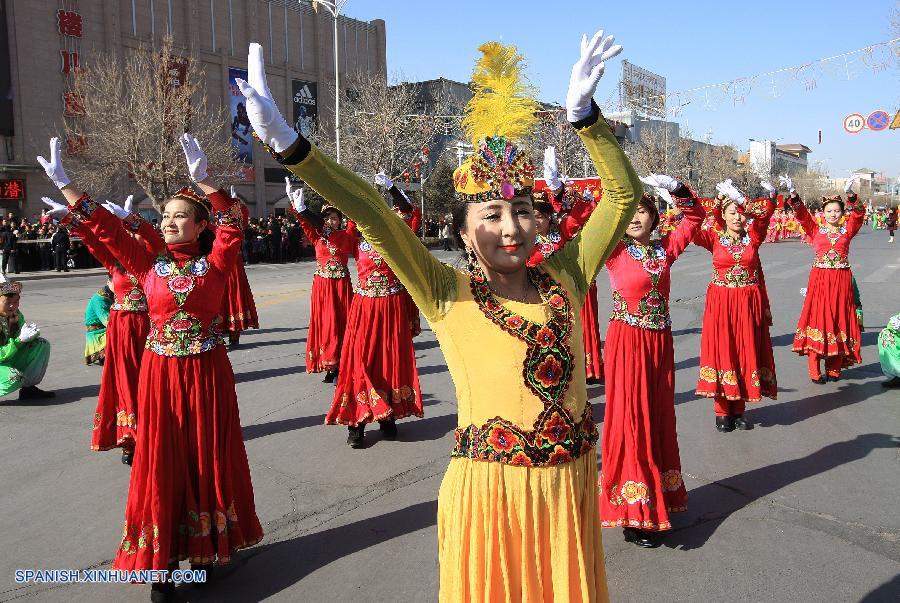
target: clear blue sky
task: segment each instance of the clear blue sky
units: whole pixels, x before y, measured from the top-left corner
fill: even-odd
[[[349,0],[344,13],[363,20],[379,18],[386,20],[388,71],[392,75],[400,72],[407,81],[443,77],[468,82],[479,44],[493,39],[517,45],[528,61],[528,76],[539,89],[541,100],[563,103],[571,65],[577,57],[579,36],[603,28],[614,35],[624,47],[622,58],[666,77],[669,92],[687,89],[801,64],[894,38],[889,20],[896,0],[712,1],[669,2],[541,1],[498,1],[414,2],[403,0]],[[760,88],[753,88],[742,106],[724,103],[714,111],[688,106],[676,120],[702,139],[709,131],[713,142],[734,144],[745,150],[750,138],[805,144],[811,148],[810,162],[824,161],[831,175],[838,178],[855,168],[868,167],[892,177],[900,176],[900,130],[845,134],[842,119],[851,112],[866,115],[879,108],[895,114],[900,107],[900,59],[894,58],[893,68],[876,75],[859,62],[852,67],[853,79],[820,76],[813,91],[798,83],[774,99]],[[601,104],[614,92],[621,69],[619,58],[611,60],[596,95]],[[824,132],[821,146],[817,141],[819,128]]]

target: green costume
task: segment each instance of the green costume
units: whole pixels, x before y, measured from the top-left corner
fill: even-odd
[[[4,396],[21,388],[38,385],[43,378],[49,361],[50,349],[50,343],[45,339],[38,337],[26,343],[19,342],[18,336],[25,321],[23,314],[19,312],[16,320],[11,320],[7,317],[0,316],[0,396]]]
[[[91,297],[85,312],[86,337],[85,356],[85,363],[89,365],[94,363],[101,364],[105,358],[106,338],[106,332],[110,314],[110,309],[114,301],[114,294],[105,286]]]
[[[900,313],[890,319],[885,329],[882,330],[878,339],[878,348],[882,371],[887,377],[900,378]]]

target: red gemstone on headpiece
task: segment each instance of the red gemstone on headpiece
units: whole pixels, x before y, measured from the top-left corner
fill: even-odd
[[[507,200],[511,200],[515,195],[515,190],[512,184],[505,180],[500,187],[500,194],[503,199]]]

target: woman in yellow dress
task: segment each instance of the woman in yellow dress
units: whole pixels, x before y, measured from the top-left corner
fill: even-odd
[[[603,200],[577,237],[537,268],[526,267],[536,236],[531,194],[533,168],[515,143],[531,131],[537,106],[520,76],[521,56],[512,48],[493,42],[485,44],[473,76],[475,92],[463,123],[477,150],[453,173],[458,202],[453,227],[465,246],[469,271],[462,272],[436,260],[368,182],[331,160],[290,128],[278,111],[266,85],[260,46],[250,44],[249,83],[238,80],[254,130],[281,163],[353,220],[402,281],[437,336],[456,387],[459,413],[456,443],[437,501],[441,601],[606,601],[607,593],[597,500],[596,429],[586,394],[581,309],[591,282],[621,236],[641,196],[643,187],[592,98],[606,61],[622,50],[600,31],[589,41],[583,37],[580,57],[573,68],[567,100],[567,114],[592,157],[604,185]]]

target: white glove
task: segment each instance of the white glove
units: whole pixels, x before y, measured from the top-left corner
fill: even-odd
[[[297,213],[301,213],[307,209],[303,196],[303,189],[292,190],[290,179],[290,177],[285,177],[286,189],[286,193],[293,207]]]
[[[650,175],[656,182],[655,186],[663,188],[669,192],[673,192],[678,189],[681,185],[679,181],[667,175],[650,173]]]
[[[555,151],[555,147],[549,145],[545,150],[543,164],[543,175],[548,187],[555,192],[563,186],[559,176],[558,164]]]
[[[130,213],[132,212],[133,202],[133,195],[128,195],[124,202],[123,208],[126,212]]]
[[[112,202],[106,201],[103,205],[109,212],[114,214],[117,218],[124,219],[128,217],[130,213],[123,208]]]
[[[68,206],[63,204],[58,203],[47,197],[42,197],[42,201],[49,206],[48,213],[53,219],[60,220],[66,216],[69,212]]]
[[[744,196],[732,183],[731,179],[727,179],[727,180],[716,185],[718,191],[723,194],[738,205],[743,205],[746,201]]]
[[[598,83],[605,69],[605,61],[614,57],[620,53],[623,48],[619,45],[613,46],[614,36],[603,37],[603,31],[599,30],[588,43],[586,35],[582,36],[580,57],[573,66],[571,73],[569,87],[566,98],[567,117],[570,122],[577,122],[589,116],[591,111],[591,101],[593,97]]]
[[[779,177],[779,181],[780,185],[788,189],[789,193],[795,193],[796,191],[792,179],[786,174]]]
[[[674,181],[675,185],[672,189],[673,190],[678,187],[678,182],[667,176],[657,175],[652,173],[648,176],[642,177],[639,179],[646,185],[654,189],[654,191],[658,197],[664,199],[669,206],[673,206],[675,203],[667,186],[663,186],[659,179],[663,178],[668,185],[668,180]]]
[[[230,196],[233,200],[238,198],[234,185],[230,185]]]
[[[722,182],[717,183],[715,189],[716,187],[717,192],[727,197],[728,196],[726,191],[732,184],[732,180],[729,178]]]
[[[844,190],[844,194],[853,193],[852,189],[858,178],[857,176],[853,176],[848,179],[845,185]]]
[[[191,179],[198,183],[208,178],[208,162],[207,157],[200,146],[195,137],[188,133],[184,133],[180,139]]]
[[[262,141],[279,153],[285,151],[296,141],[299,136],[282,116],[275,103],[266,81],[265,70],[262,48],[258,43],[251,43],[249,47],[248,60],[248,81],[236,79],[237,84],[247,101],[246,106],[248,117],[256,133]]]
[[[374,180],[375,184],[386,189],[390,189],[393,185],[393,181],[389,178],[388,178],[384,172],[380,172],[374,176]]]
[[[771,196],[776,194],[776,188],[767,180],[762,180],[759,185],[768,192],[767,193]]]
[[[42,156],[38,156],[37,160],[44,169],[46,174],[60,190],[70,184],[70,180],[65,173],[62,163],[61,156],[61,143],[59,137],[53,137],[50,141],[50,160],[48,161]]]
[[[34,339],[40,335],[40,332],[36,325],[32,323],[26,323],[21,329],[18,338],[21,343],[26,343]]]

